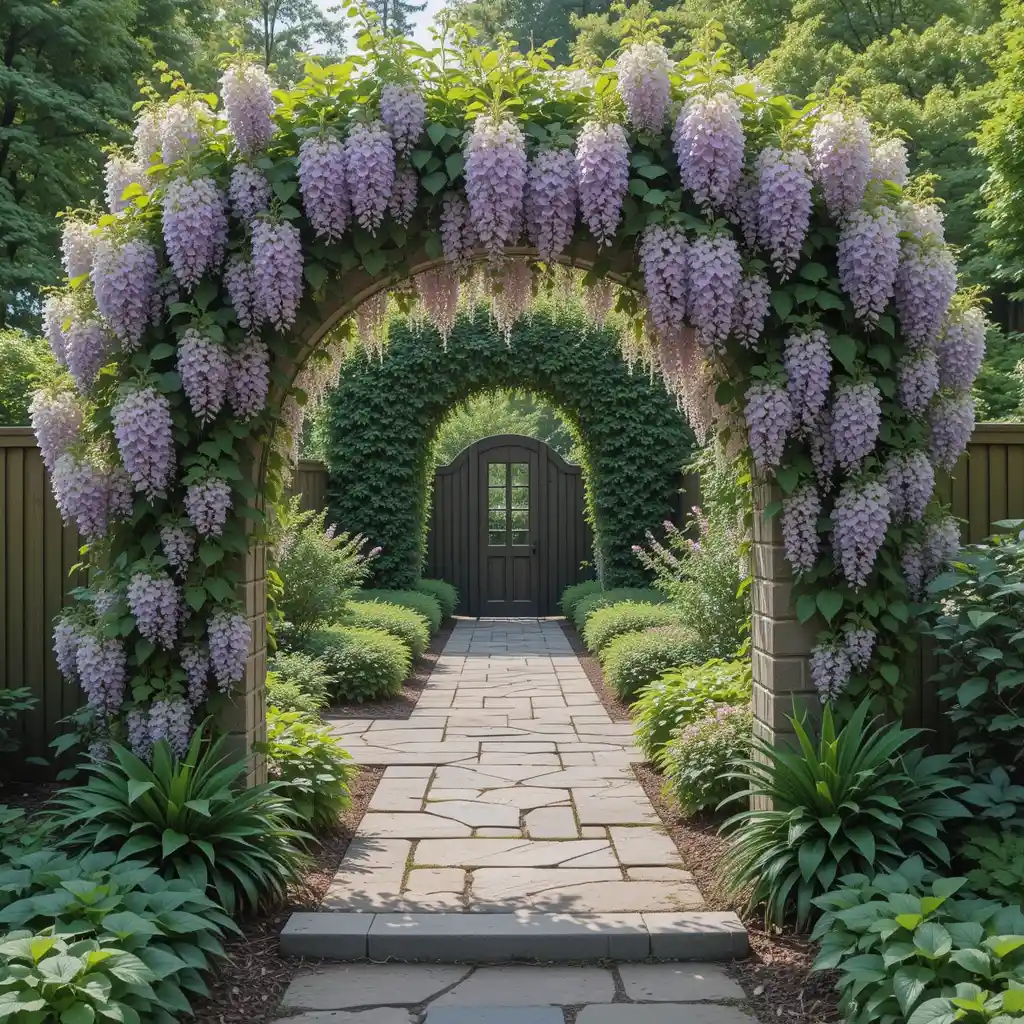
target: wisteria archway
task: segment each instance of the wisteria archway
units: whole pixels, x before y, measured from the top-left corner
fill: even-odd
[[[620,56],[599,69],[553,69],[547,53],[484,52],[457,29],[431,53],[365,25],[360,54],[330,68],[312,64],[296,88],[275,92],[261,67],[236,60],[222,77],[222,102],[182,89],[139,110],[134,147],[108,164],[108,215],[69,215],[63,242],[69,286],[46,303],[47,331],[67,375],[36,396],[32,415],[61,510],[88,537],[94,584],[56,624],[55,647],[62,671],[87,692],[81,735],[90,744],[123,738],[144,756],[158,737],[179,748],[209,708],[247,749],[262,730],[265,505],[279,494],[302,405],[329,373],[332,347],[356,333],[370,348],[379,343],[390,289],[405,307],[416,304],[443,337],[453,322],[461,288],[487,289],[498,324],[510,325],[559,263],[585,268],[584,297],[597,320],[615,303],[636,324],[625,354],[660,371],[697,429],[749,451],[763,500],[755,524],[755,704],[762,734],[774,735],[792,692],[817,690],[825,700],[871,693],[898,711],[902,699],[899,662],[914,601],[956,538],[956,526],[932,500],[933,469],[952,466],[974,424],[969,390],[983,351],[984,321],[969,295],[960,294],[939,211],[908,179],[905,151],[845,103],[799,106],[729,69],[720,50],[671,63],[651,21],[638,18]]]

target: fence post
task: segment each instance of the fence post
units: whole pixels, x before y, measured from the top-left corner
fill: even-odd
[[[793,731],[787,716],[806,708],[813,714],[821,706],[811,680],[809,661],[815,630],[811,623],[802,624],[797,621],[792,591],[792,574],[784,550],[779,517],[765,518],[765,508],[781,498],[777,486],[756,480],[753,487],[752,603],[752,655],[754,734],[773,746],[785,745],[793,741]]]

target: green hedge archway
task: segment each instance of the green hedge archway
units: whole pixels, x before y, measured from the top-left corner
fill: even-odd
[[[419,576],[424,556],[431,444],[449,410],[470,397],[498,387],[523,388],[544,396],[561,412],[583,452],[588,517],[594,530],[596,552],[605,580],[614,586],[641,583],[645,575],[630,547],[671,514],[681,467],[693,449],[693,435],[661,381],[639,371],[632,374],[623,362],[614,330],[590,331],[581,312],[539,310],[514,328],[509,345],[496,325],[484,315],[460,319],[449,339],[446,356],[439,360],[440,338],[431,330],[427,336],[404,325],[391,331],[388,348],[380,363],[355,356],[347,363],[329,400],[329,498],[332,514],[345,530],[363,532],[384,549],[376,564],[378,583],[392,587],[408,586]]]

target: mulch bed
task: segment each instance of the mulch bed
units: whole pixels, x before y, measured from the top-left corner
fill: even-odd
[[[614,722],[627,722],[631,720],[629,705],[620,700],[611,688],[606,685],[600,663],[586,648],[578,631],[569,620],[561,620],[560,625],[571,646],[601,702]]]
[[[841,1020],[832,974],[811,974],[815,951],[808,938],[786,931],[767,933],[761,920],[727,897],[718,876],[718,867],[725,853],[725,842],[717,832],[723,818],[710,815],[684,820],[663,792],[666,779],[649,763],[633,765],[634,771],[676,845],[687,868],[691,872],[710,910],[723,911],[732,910],[741,914],[750,937],[751,957],[725,966],[746,992],[761,1024],[830,1024]],[[603,705],[615,721],[630,721],[628,705],[619,700],[606,684],[599,661],[587,652],[579,633],[571,623],[562,620],[562,628]]]
[[[289,890],[288,905],[261,916],[242,922],[242,935],[230,939],[225,945],[227,958],[209,979],[210,995],[196,1006],[196,1024],[265,1024],[275,1018],[280,999],[302,961],[280,957],[278,950],[278,935],[292,912],[315,910],[324,897],[379,781],[384,771],[383,767],[361,768],[351,783],[352,805],[342,817],[338,832],[324,838],[308,870],[297,884]]]
[[[324,711],[324,719],[386,719],[397,720],[408,719],[426,685],[431,672],[456,624],[456,619],[448,619],[434,636],[423,656],[414,664],[412,673],[406,681],[400,694],[393,698],[371,702],[338,704]]]

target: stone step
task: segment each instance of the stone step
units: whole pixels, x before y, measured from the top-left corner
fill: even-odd
[[[343,961],[362,960],[430,961],[437,963],[488,963],[508,961],[576,962],[581,961],[637,961],[646,959],[715,961],[742,958],[749,952],[748,935],[738,916],[730,912],[576,914],[521,911],[513,913],[376,913],[306,912],[293,914],[280,935],[280,950],[283,955]]]

